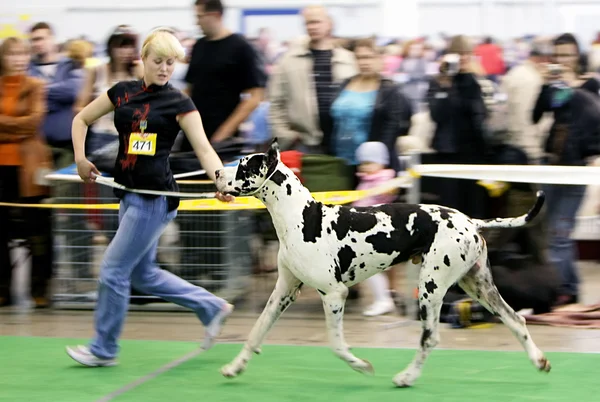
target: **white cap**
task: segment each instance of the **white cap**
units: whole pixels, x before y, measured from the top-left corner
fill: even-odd
[[[381,142],[365,142],[358,147],[356,151],[356,158],[359,163],[365,163],[369,162],[376,163],[386,166],[389,164],[389,151],[386,145]]]

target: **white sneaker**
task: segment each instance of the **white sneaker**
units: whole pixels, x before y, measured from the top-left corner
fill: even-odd
[[[106,359],[100,358],[92,354],[87,346],[78,345],[74,347],[66,347],[67,354],[74,360],[79,363],[85,366],[92,367],[105,367],[118,365],[115,359]]]
[[[377,316],[387,314],[393,312],[395,309],[395,305],[392,299],[378,301],[374,303],[366,309],[363,313],[364,316]]]
[[[234,308],[233,304],[226,303],[221,310],[213,319],[207,326],[205,330],[205,337],[202,345],[202,349],[206,350],[210,349],[214,345],[215,339],[220,333],[223,325],[229,315],[233,312]]]

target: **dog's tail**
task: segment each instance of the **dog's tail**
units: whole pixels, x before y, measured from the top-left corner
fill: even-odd
[[[500,218],[484,220],[474,220],[475,224],[480,228],[510,228],[523,226],[535,218],[539,213],[545,201],[545,193],[542,191],[538,191],[536,195],[537,197],[535,204],[527,213],[521,216],[512,218]]]

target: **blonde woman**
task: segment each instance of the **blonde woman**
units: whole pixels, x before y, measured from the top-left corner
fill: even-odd
[[[176,61],[184,59],[184,50],[175,36],[165,30],[155,30],[144,42],[141,53],[144,67],[143,79],[119,82],[88,105],[73,119],[72,136],[78,173],[85,182],[93,182],[99,171],[85,156],[84,145],[88,126],[104,115],[113,112],[120,143],[114,175],[115,182],[130,188],[170,192],[179,190],[168,163],[170,150],[180,129],[185,133],[210,179],[215,180],[215,171],[222,168],[223,164],[210,144],[204,131],[201,118],[192,101],[169,83]],[[224,321],[234,308],[226,301],[158,267],[156,263],[157,246],[159,238],[169,222],[176,217],[179,199],[172,196],[147,196],[119,190],[114,193],[120,198],[119,227],[104,256],[101,267],[95,322],[96,335],[89,346],[68,347],[67,352],[76,362],[90,367],[115,365],[118,352],[118,341],[127,311],[131,286],[144,293],[154,295],[193,310],[206,327],[203,348],[210,349]],[[228,203],[234,198],[217,193],[217,199]]]

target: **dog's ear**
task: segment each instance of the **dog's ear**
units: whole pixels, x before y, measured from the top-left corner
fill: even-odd
[[[280,153],[277,138],[274,138],[266,154],[267,165],[270,167],[278,162],[280,158]]]

